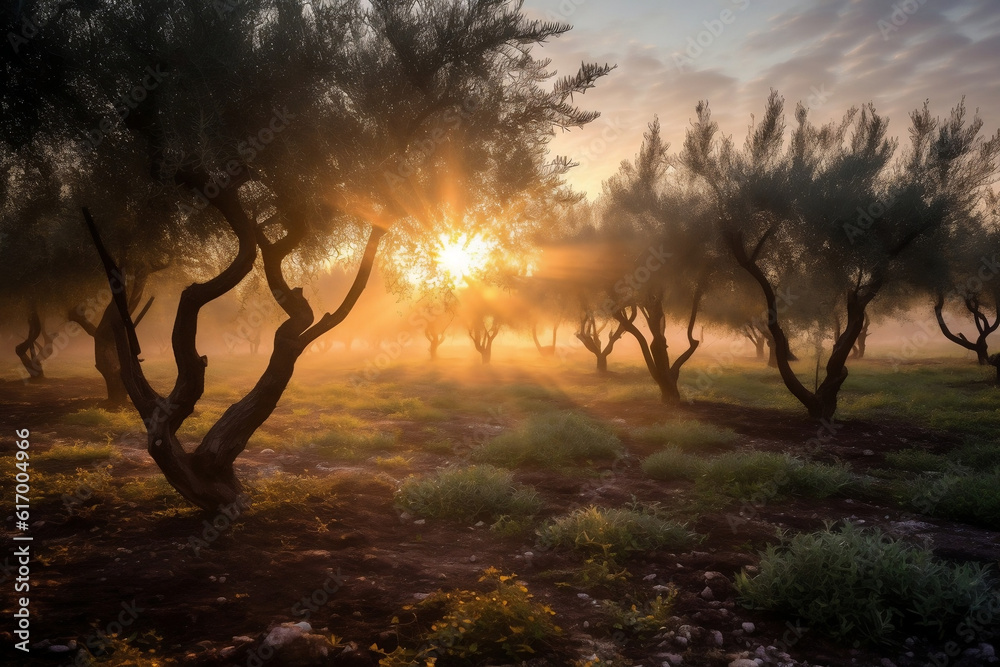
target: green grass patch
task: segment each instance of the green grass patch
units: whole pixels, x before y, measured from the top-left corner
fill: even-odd
[[[931,551],[888,538],[877,530],[866,531],[847,524],[838,531],[828,529],[812,534],[800,534],[777,545],[769,546],[762,555],[758,574],[751,578],[744,573],[738,574],[735,583],[743,604],[750,608],[771,610],[786,613],[837,638],[862,637],[879,643],[903,629],[941,638],[969,616],[987,608],[991,595],[985,568],[977,564],[955,565],[936,560]]]
[[[989,472],[982,473],[965,470],[958,470],[935,477],[926,475],[909,483],[907,487],[909,505],[917,511],[930,516],[949,519],[1000,530],[1000,467]]]
[[[132,431],[144,431],[142,422],[137,412],[131,409],[113,412],[97,408],[89,408],[66,415],[62,418],[63,423],[72,425],[88,427],[104,432],[116,435]]]
[[[642,464],[643,473],[653,479],[664,481],[683,479],[688,480],[695,480],[705,472],[707,464],[704,460],[686,453],[678,446],[671,445],[645,459]]]
[[[404,481],[396,495],[397,504],[408,511],[427,517],[453,519],[466,521],[487,520],[496,521],[503,517],[522,517],[534,515],[540,510],[542,503],[534,489],[528,486],[515,483],[510,472],[486,465],[461,468],[448,468],[428,476],[410,477]]]
[[[472,451],[472,461],[509,467],[528,466],[555,467],[568,464],[614,459],[622,455],[622,448],[619,440],[612,432],[585,416],[572,412],[561,412],[532,416],[516,429],[499,435]]]
[[[56,462],[77,465],[112,459],[120,457],[120,453],[110,442],[102,444],[86,444],[76,443],[69,445],[57,444],[44,452],[34,455],[32,459],[34,463],[47,462]]]
[[[505,576],[493,567],[484,571],[480,581],[489,587],[486,591],[460,590],[436,593],[419,604],[418,609],[423,612],[432,612],[437,618],[420,638],[421,647],[417,649],[398,648],[380,662],[381,667],[407,667],[419,664],[433,664],[436,658],[447,664],[490,664],[500,662],[517,662],[549,652],[562,631],[553,621],[555,613],[549,606],[535,601],[524,583],[516,579],[516,575]]]
[[[786,454],[750,451],[728,453],[707,461],[704,475],[699,479],[704,483],[736,498],[745,499],[763,495],[770,497],[785,495],[799,495],[817,498],[825,498],[847,490],[860,480],[845,466],[806,462]]]
[[[683,420],[634,429],[629,433],[634,440],[651,445],[671,445],[686,451],[706,450],[728,448],[734,446],[739,438],[733,430],[703,423],[696,420]]]
[[[569,548],[591,555],[604,555],[612,559],[628,557],[633,554],[658,549],[681,549],[694,543],[696,536],[688,530],[684,524],[664,518],[655,508],[630,507],[622,508],[605,508],[593,506],[577,510],[552,520],[538,531],[538,543],[541,548]]]
[[[907,449],[885,454],[885,463],[893,469],[914,472],[942,472],[950,466],[947,458],[919,449]]]

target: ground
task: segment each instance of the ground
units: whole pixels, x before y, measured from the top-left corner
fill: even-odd
[[[996,622],[969,637],[947,633],[942,638],[901,631],[880,645],[859,641],[855,647],[782,613],[744,608],[732,582],[747,567],[751,573],[780,532],[821,531],[828,522],[848,521],[928,546],[943,560],[995,565],[1000,561],[1000,526],[989,517],[944,517],[935,507],[922,513],[905,492],[935,473],[906,468],[924,452],[930,465],[971,444],[993,443],[989,436],[1000,421],[1000,392],[989,383],[989,373],[962,360],[894,365],[886,360],[854,364],[834,424],[818,425],[784,391],[775,373],[750,360],[731,361],[725,368],[703,362],[686,369],[685,404],[665,407],[643,369],[628,362],[604,378],[577,361],[525,359],[482,369],[458,353],[434,363],[406,359],[376,373],[333,358],[334,352],[305,359],[275,413],[236,463],[252,506],[234,518],[190,509],[163,481],[146,450],[138,418],[101,409],[101,378],[80,363],[38,384],[10,381],[0,385],[6,429],[31,429],[32,578],[30,658],[11,650],[10,622],[3,623],[3,649],[11,664],[69,665],[85,644],[101,660],[153,665],[149,660],[174,660],[179,665],[265,665],[261,641],[280,623],[310,623],[313,632],[337,643],[328,664],[377,664],[376,646],[390,652],[398,643],[416,649],[426,628],[418,602],[438,590],[481,589],[484,568],[518,575],[563,631],[535,658],[535,664],[725,665],[761,656],[775,664],[944,665],[930,658],[954,641],[959,651],[974,650],[947,664],[987,664]],[[575,460],[555,466],[511,464],[515,482],[535,487],[542,508],[531,518],[498,526],[495,522],[422,517],[401,506],[397,491],[407,477],[432,475],[440,467],[467,465],[495,437],[548,415],[580,414],[621,441],[621,456]],[[689,452],[705,460],[724,451],[781,451],[820,463],[843,465],[866,482],[820,499],[765,485],[745,497],[732,497],[691,479],[651,480],[642,460],[664,448],[645,428],[693,420],[736,433],[733,441]],[[627,573],[617,580],[586,581],[580,554],[561,548],[544,549],[537,532],[551,518],[590,506],[650,508],[683,524],[699,537],[683,549],[648,549],[619,560]],[[231,401],[251,387],[264,358],[212,358],[209,368],[209,391],[182,432],[192,446]],[[677,590],[668,618],[651,630],[614,626],[600,600],[649,601]],[[14,440],[0,442],[0,464],[5,481],[14,478]],[[157,386],[169,386],[170,366],[165,358],[146,362]],[[121,639],[129,637],[147,662],[127,662]],[[2,598],[8,620],[14,611],[14,595]],[[6,593],[14,573],[4,568]],[[11,515],[3,528],[17,535]]]

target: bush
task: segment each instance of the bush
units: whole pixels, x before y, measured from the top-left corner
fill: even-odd
[[[577,413],[565,412],[533,416],[517,429],[497,436],[472,452],[471,456],[474,461],[509,467],[536,465],[544,467],[554,467],[568,463],[617,458],[622,454],[621,443],[615,435],[593,421]]]
[[[661,596],[642,604],[632,604],[627,608],[612,600],[602,600],[601,609],[606,616],[612,628],[641,636],[652,634],[664,628],[672,615],[673,605],[677,592],[672,587],[666,599]]]
[[[663,548],[676,549],[685,547],[693,543],[696,536],[687,530],[685,525],[663,518],[652,508],[603,508],[592,506],[576,510],[553,520],[538,531],[539,544],[542,548],[569,547],[591,555],[603,553],[612,560],[634,553]]]
[[[963,466],[982,471],[994,471],[1000,467],[1000,444],[976,441],[965,445],[949,454],[949,459]]]
[[[442,470],[432,476],[410,477],[404,481],[397,494],[397,503],[405,509],[414,513],[433,518],[447,518],[467,521],[486,520],[497,520],[506,514],[508,518],[529,516],[538,512],[542,504],[533,488],[515,483],[511,473],[489,466],[473,466],[465,468],[453,468]]]
[[[818,498],[824,498],[835,494],[855,483],[857,479],[846,466],[807,463],[789,455],[765,452],[736,452],[723,455],[707,462],[703,479],[725,493],[740,498],[749,498],[764,493],[770,495],[803,495]]]
[[[818,533],[797,535],[778,546],[771,545],[762,555],[758,575],[752,578],[743,573],[737,575],[735,583],[743,604],[750,608],[773,610],[795,615],[807,624],[822,629],[835,637],[861,636],[874,641],[884,640],[894,631],[913,628],[933,632],[940,638],[969,615],[981,610],[989,604],[991,592],[982,566],[975,564],[953,565],[937,561],[931,551],[890,539],[877,530],[865,531],[846,523],[838,532],[828,528]]]
[[[885,454],[885,461],[893,469],[915,472],[943,472],[948,466],[948,462],[945,458],[920,449],[907,449]]]
[[[934,479],[926,476],[909,483],[909,503],[913,508],[921,513],[937,517],[950,519],[994,529],[1000,528],[1000,468],[985,474],[954,472]]]
[[[638,441],[650,444],[661,445],[672,445],[686,451],[726,448],[736,444],[738,437],[733,430],[703,423],[696,420],[681,420],[632,430],[631,437]]]
[[[642,464],[642,470],[650,478],[663,481],[681,479],[693,480],[703,474],[706,468],[706,463],[698,458],[684,453],[680,447],[671,445],[663,450],[648,457]]]
[[[115,435],[127,432],[135,431],[144,432],[143,424],[137,412],[131,409],[114,412],[96,408],[89,408],[64,416],[61,420],[67,424],[96,428]]]
[[[505,576],[493,567],[483,572],[480,582],[488,582],[492,588],[487,592],[465,591],[439,592],[420,603],[421,609],[440,609],[441,616],[421,638],[422,648],[415,650],[398,648],[380,663],[384,667],[423,664],[433,664],[432,657],[459,658],[466,664],[474,660],[476,664],[483,664],[487,661],[518,661],[544,651],[563,632],[553,621],[554,611],[546,605],[535,602],[526,585],[516,579],[516,575]]]

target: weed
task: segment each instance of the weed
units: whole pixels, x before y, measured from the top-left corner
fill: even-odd
[[[829,527],[815,534],[799,534],[777,546],[772,545],[762,554],[758,575],[752,578],[741,572],[734,582],[746,607],[790,613],[838,638],[861,636],[873,641],[886,640],[892,632],[906,628],[919,628],[940,637],[970,615],[984,608],[991,598],[985,568],[977,564],[953,565],[936,560],[931,551],[888,538],[877,530],[861,530],[848,523],[836,532]]]
[[[430,476],[410,477],[403,482],[397,494],[397,503],[406,510],[431,518],[445,518],[469,521],[484,519],[497,521],[501,516],[516,517],[530,516],[538,512],[542,504],[533,488],[514,483],[511,473],[489,466],[473,466],[464,468],[448,468]]]

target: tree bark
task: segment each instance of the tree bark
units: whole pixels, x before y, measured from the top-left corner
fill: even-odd
[[[601,334],[605,327],[606,323],[598,327],[594,313],[589,310],[585,309],[582,315],[579,331],[575,334],[587,350],[595,356],[597,373],[608,373],[608,359],[618,341],[625,333],[625,329],[616,319],[616,327],[611,333],[606,344],[602,344]],[[631,315],[633,322],[636,315],[634,310]]]
[[[28,381],[40,381],[44,379],[43,361],[51,354],[51,345],[48,346],[48,354],[46,354],[46,345],[37,343],[40,336],[44,340],[42,323],[36,307],[32,307],[28,317],[28,333],[26,339],[15,347],[14,351],[28,374]]]
[[[967,310],[972,316],[977,329],[977,337],[975,342],[968,340],[964,333],[953,334],[943,318],[944,295],[939,294],[934,309],[936,318],[943,335],[949,340],[968,350],[975,352],[977,356],[977,362],[981,365],[990,365],[987,338],[1000,327],[1000,308],[997,309],[996,316],[992,324],[985,314],[977,297],[971,296],[964,299],[964,304]]]
[[[700,305],[702,293],[700,285],[694,293],[687,329],[688,348],[671,364],[665,333],[666,318],[663,308],[663,291],[657,291],[648,296],[641,308],[633,306],[629,309],[631,313],[620,311],[616,314],[616,318],[621,326],[635,338],[641,349],[649,373],[660,389],[662,402],[671,405],[679,404],[681,399],[678,384],[681,367],[691,358],[701,342],[692,337]],[[649,342],[634,323],[636,310],[641,311],[651,333]]]

